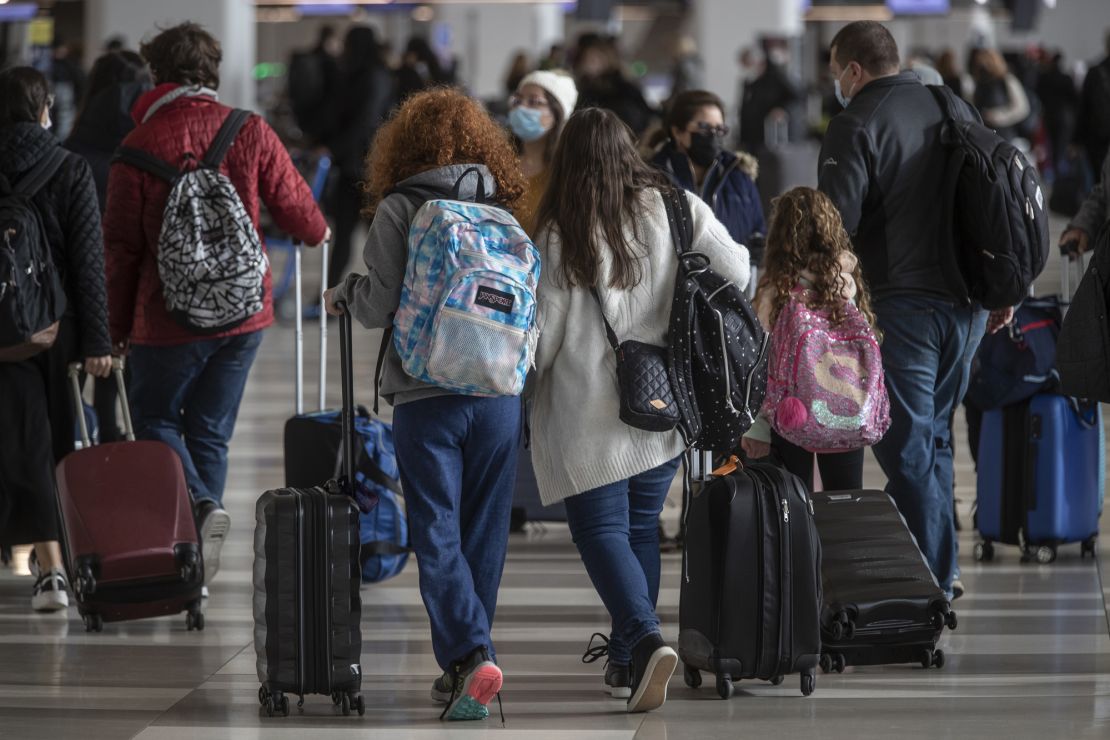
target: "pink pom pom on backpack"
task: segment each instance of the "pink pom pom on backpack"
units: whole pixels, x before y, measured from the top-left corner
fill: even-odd
[[[800,399],[789,395],[779,404],[775,415],[777,426],[784,430],[796,430],[804,427],[808,419],[808,412],[806,407]]]

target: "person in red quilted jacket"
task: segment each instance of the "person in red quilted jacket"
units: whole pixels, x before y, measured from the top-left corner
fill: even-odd
[[[132,381],[129,394],[137,437],[166,442],[179,453],[194,502],[203,551],[206,585],[218,569],[220,548],[230,527],[230,518],[221,505],[227,472],[227,452],[247,378],[265,329],[274,322],[270,272],[265,275],[262,308],[232,329],[213,334],[199,334],[171,317],[164,298],[157,260],[163,217],[171,184],[134,166],[117,161],[110,171],[104,226],[109,299],[109,325],[115,353],[129,352]],[[122,145],[146,152],[181,170],[191,169],[205,154],[231,109],[218,101],[220,43],[197,24],[186,23],[164,30],[140,48],[157,86],[138,99],[132,113],[136,126]],[[295,239],[317,246],[330,234],[308,187],[273,130],[260,117],[252,115],[239,131],[219,170],[230,179],[257,232],[260,202],[264,202],[278,225]]]

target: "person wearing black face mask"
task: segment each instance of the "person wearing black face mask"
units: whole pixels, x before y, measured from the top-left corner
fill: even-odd
[[[725,225],[734,241],[756,249],[760,247],[765,229],[764,214],[754,179],[755,168],[754,159],[725,150],[724,143],[729,131],[724,122],[724,107],[720,98],[711,92],[696,90],[678,94],[670,105],[665,123],[665,139],[658,147],[652,158],[652,164],[666,174],[675,184],[695,193],[712,208],[717,218]],[[753,250],[753,265],[757,253]]]

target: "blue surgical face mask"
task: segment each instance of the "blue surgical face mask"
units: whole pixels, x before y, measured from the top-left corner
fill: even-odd
[[[523,141],[528,142],[536,141],[544,136],[548,130],[542,123],[542,111],[519,105],[509,113],[509,125],[513,133]]]
[[[834,81],[835,94],[838,101],[843,108],[847,108],[852,100],[851,96],[845,94],[842,89],[841,84],[840,77],[837,77]],[[846,70],[842,70],[841,78]]]

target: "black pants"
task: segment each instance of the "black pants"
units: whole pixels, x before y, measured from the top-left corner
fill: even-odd
[[[360,212],[363,200],[358,182],[340,174],[332,185],[328,200],[328,209],[335,224],[335,230],[333,235],[326,287],[335,287],[343,280],[351,252],[351,244],[355,230],[362,219]]]
[[[63,319],[56,342],[51,349],[23,362],[0,364],[0,543],[10,545],[59,540],[54,470],[57,462],[74,449],[75,418],[68,388],[66,363],[74,356],[74,334],[71,322]]]
[[[817,454],[817,463],[820,473],[824,491],[858,490],[863,488],[864,449],[844,453],[828,454]],[[814,453],[808,451],[789,442],[772,431],[772,450],[786,469],[803,480],[809,490],[813,490]]]

